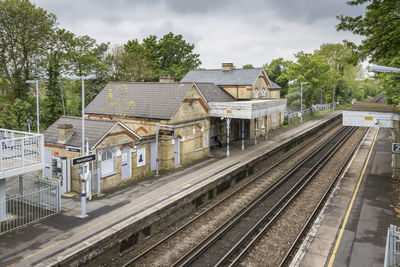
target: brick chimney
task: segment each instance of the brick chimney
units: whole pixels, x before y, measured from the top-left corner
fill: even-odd
[[[231,71],[229,70],[233,69],[233,63],[222,63],[222,71]]]
[[[58,127],[58,143],[66,144],[67,139],[71,137],[73,133],[73,128],[72,124],[59,124]]]
[[[159,76],[159,82],[162,83],[173,83],[174,81],[174,76],[172,75],[163,75]]]

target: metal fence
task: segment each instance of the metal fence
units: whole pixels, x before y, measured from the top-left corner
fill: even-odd
[[[328,110],[333,108],[333,104],[331,103],[327,104],[317,104],[313,105],[309,108],[303,109],[302,112],[303,117],[306,116],[308,116],[315,113],[320,113],[323,111]],[[301,111],[286,111],[284,114],[284,120],[288,123],[290,123],[300,118],[301,116]]]
[[[43,157],[44,156],[43,152],[44,143],[43,139],[43,135],[9,130],[4,129],[0,129],[0,179],[2,176],[6,177],[5,173],[12,170],[20,168],[25,168],[34,165],[42,164],[44,162]]]
[[[399,266],[400,264],[400,232],[398,231],[398,227],[394,226],[395,225],[390,225],[388,229],[387,236],[386,244],[385,257],[384,267],[395,266]]]
[[[5,201],[0,200],[0,210],[6,211],[5,217],[0,223],[0,234],[7,232],[11,230],[28,224],[57,213],[61,210],[61,202],[60,185],[58,181],[53,181],[37,176],[30,177],[19,177],[7,179],[6,185],[7,189]]]

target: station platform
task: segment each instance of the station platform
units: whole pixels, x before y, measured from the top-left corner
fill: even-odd
[[[400,182],[392,178],[391,155],[391,133],[389,128],[370,128],[358,150],[353,157],[351,162],[324,208],[321,212],[290,266],[383,266],[384,262],[387,231],[390,224],[400,225]]]
[[[231,157],[224,157],[225,147],[213,151],[214,157],[195,165],[162,176],[149,178],[132,184],[98,199],[87,201],[87,218],[80,218],[80,197],[66,199],[62,200],[63,212],[53,216],[36,223],[0,236],[0,266],[28,266],[37,265],[46,266],[59,263],[62,259],[74,254],[78,254],[86,247],[130,224],[137,220],[158,212],[160,208],[173,200],[178,201],[184,198],[196,187],[201,187],[212,181],[217,176],[228,172],[237,167],[239,162],[244,164],[264,153],[280,146],[289,140],[296,138],[339,115],[342,111],[332,111],[299,124],[281,128],[274,131],[268,136],[268,141],[259,139],[257,145],[253,145],[254,140],[246,140],[246,150],[240,151],[240,142],[233,143],[231,147]],[[89,256],[80,254],[82,258]]]

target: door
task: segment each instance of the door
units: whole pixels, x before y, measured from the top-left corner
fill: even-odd
[[[121,179],[126,179],[131,177],[131,157],[130,148],[129,146],[125,146],[121,153]]]
[[[51,149],[49,148],[44,148],[44,159],[45,167],[43,171],[43,176],[49,178],[50,180],[52,176],[51,169],[51,163],[52,165],[51,158]]]
[[[178,136],[175,140],[175,166],[176,166],[180,165],[180,139]]]
[[[157,170],[156,169],[156,163],[157,165],[156,156],[157,156],[156,153],[157,153],[156,148],[156,142],[154,141],[155,142],[151,142],[151,171]]]

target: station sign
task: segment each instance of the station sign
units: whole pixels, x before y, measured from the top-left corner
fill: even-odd
[[[174,136],[174,130],[172,129],[160,129],[159,132],[160,135],[165,135]]]
[[[96,156],[95,154],[91,154],[89,155],[76,158],[73,158],[72,161],[72,165],[76,165],[92,161],[96,160]]]
[[[392,152],[395,153],[400,153],[400,143],[392,143]]]
[[[66,149],[67,151],[72,152],[80,153],[81,151],[81,149],[79,148],[67,146]]]

